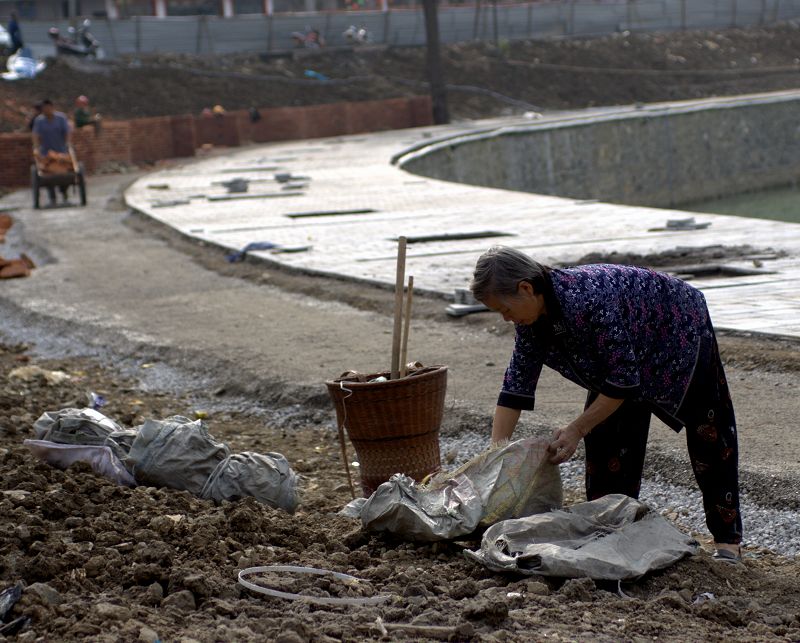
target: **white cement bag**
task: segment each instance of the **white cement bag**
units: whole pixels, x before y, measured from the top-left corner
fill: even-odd
[[[487,529],[483,536],[481,549],[475,552],[465,551],[467,556],[482,563],[493,571],[572,578],[586,577],[610,580],[635,580],[650,571],[664,568],[697,551],[698,543],[640,501],[621,494],[612,494],[593,501],[576,504],[566,509],[500,522]]]
[[[232,455],[219,463],[208,479],[200,496],[205,499],[213,499],[218,502],[224,500],[232,501],[248,496],[255,497],[259,502],[294,513],[298,503],[296,475],[283,455],[276,453],[260,454],[248,452]]]
[[[130,449],[126,463],[139,484],[185,490],[195,495],[200,495],[207,480],[222,461],[230,455],[228,446],[210,436],[201,420],[192,421],[182,416],[173,416],[163,420],[148,420],[139,429]]]
[[[122,430],[121,426],[98,411],[91,408],[67,408],[54,412],[44,412],[33,424],[34,433],[37,439],[64,444],[87,445],[103,445],[106,439],[111,433]]]
[[[51,465],[63,469],[67,468],[76,462],[85,462],[89,464],[95,473],[102,475],[118,484],[130,486],[136,486],[135,480],[126,469],[108,446],[65,445],[43,440],[24,440],[23,444],[28,447],[35,456]]]
[[[364,528],[373,531],[386,531],[411,540],[431,541],[454,538],[473,532],[477,527],[490,525],[499,520],[550,510],[561,506],[563,498],[559,468],[548,461],[547,439],[527,438],[492,449],[474,458],[454,472],[438,474],[427,485],[419,485],[406,475],[396,474],[387,482],[382,484],[363,505],[360,514]]]

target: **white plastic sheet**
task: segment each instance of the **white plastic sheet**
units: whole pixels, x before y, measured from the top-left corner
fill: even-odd
[[[46,63],[42,60],[34,59],[29,49],[25,47],[7,59],[7,71],[0,74],[4,80],[11,81],[21,79],[32,79],[46,68]]]
[[[77,462],[87,462],[95,472],[121,485],[136,486],[136,481],[126,469],[108,446],[88,445],[76,445],[60,444],[44,440],[24,440],[23,444],[29,448],[34,455],[52,466],[65,469]]]

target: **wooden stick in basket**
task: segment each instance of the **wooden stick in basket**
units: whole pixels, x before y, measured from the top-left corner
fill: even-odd
[[[405,316],[401,349],[400,368],[400,377],[405,377],[407,373],[407,350],[411,316],[411,312],[413,296],[413,290],[414,276],[409,276],[408,281],[407,294],[405,308]]]
[[[406,247],[406,237],[400,235],[398,242],[397,267],[395,293],[394,322],[391,367],[391,375],[390,379],[398,379],[400,376],[400,353],[403,297],[403,290],[405,271]]]

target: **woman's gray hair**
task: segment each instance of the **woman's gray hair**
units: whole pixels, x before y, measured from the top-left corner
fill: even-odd
[[[471,293],[478,301],[482,301],[491,296],[516,296],[520,282],[525,281],[530,282],[536,293],[543,293],[551,268],[535,261],[523,253],[513,248],[502,246],[493,246],[478,259],[470,286]]]

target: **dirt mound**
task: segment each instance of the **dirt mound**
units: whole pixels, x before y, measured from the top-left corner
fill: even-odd
[[[605,38],[501,43],[498,48],[486,43],[468,43],[445,47],[443,54],[452,117],[460,120],[524,111],[535,106],[550,109],[672,100],[796,88],[800,46],[800,29],[792,23],[772,27],[714,32],[692,31],[663,34],[619,34]],[[221,102],[228,110],[258,106],[285,106],[406,96],[426,91],[425,48],[372,48],[330,51],[281,57],[254,54],[207,57],[162,54],[93,64],[56,60],[35,80],[0,83],[0,106],[8,100],[26,107],[47,95],[63,110],[71,111],[76,95],[89,94],[96,109],[109,119],[198,112]],[[23,130],[28,119],[13,108],[0,117],[0,131]],[[486,95],[486,89],[523,103],[511,103]],[[330,81],[311,80],[305,70],[324,74]]]
[[[122,641],[191,638],[201,641],[230,640],[322,641],[345,640],[437,640],[526,641],[535,638],[614,640],[648,637],[747,640],[797,639],[800,635],[800,562],[751,551],[743,567],[714,564],[704,553],[635,584],[594,583],[588,579],[565,581],[494,574],[470,562],[460,553],[465,543],[417,545],[362,533],[357,522],[335,515],[349,497],[329,414],[301,425],[265,426],[262,418],[234,412],[210,412],[209,430],[235,449],[280,450],[304,477],[301,509],[293,516],[249,500],[217,505],[168,489],[117,487],[79,464],[63,472],[33,460],[20,442],[31,435],[31,423],[42,411],[83,404],[88,390],[101,393],[110,401],[103,411],[129,425],[146,418],[197,411],[202,402],[139,389],[138,384],[86,360],[37,362],[42,368],[68,372],[69,380],[36,377],[27,382],[8,376],[13,369],[32,362],[23,347],[0,347],[0,511],[4,517],[0,547],[0,590],[21,581],[27,587],[6,619],[31,618],[18,639]],[[393,597],[384,605],[367,607],[323,606],[264,597],[236,584],[237,571],[245,567],[274,564],[308,566],[346,573],[364,579],[366,588],[356,595],[389,594]],[[276,588],[324,597],[348,594],[325,576],[300,579],[263,577]]]

